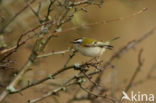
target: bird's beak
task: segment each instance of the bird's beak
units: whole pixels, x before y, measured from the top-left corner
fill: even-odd
[[[79,42],[75,41],[71,41],[72,44],[81,44]]]
[[[70,41],[70,43],[75,44],[77,43],[74,41]]]

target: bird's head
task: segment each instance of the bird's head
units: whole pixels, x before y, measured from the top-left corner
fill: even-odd
[[[83,38],[78,38],[73,41],[71,42],[74,44],[78,44],[78,45],[82,44],[83,40]]]

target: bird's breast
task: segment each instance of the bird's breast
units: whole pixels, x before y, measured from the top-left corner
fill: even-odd
[[[79,50],[83,55],[93,57],[101,56],[105,50],[105,48],[95,47],[82,47],[80,48],[79,49]]]

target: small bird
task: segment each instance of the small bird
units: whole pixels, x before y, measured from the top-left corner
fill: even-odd
[[[85,56],[92,57],[98,57],[102,56],[102,55],[106,50],[107,49],[111,49],[114,47],[110,45],[110,42],[114,40],[118,39],[118,37],[114,38],[111,40],[105,42],[101,41],[99,41],[89,38],[83,37],[81,38],[76,39],[71,43],[75,44],[75,46],[76,50],[77,50],[82,54]]]

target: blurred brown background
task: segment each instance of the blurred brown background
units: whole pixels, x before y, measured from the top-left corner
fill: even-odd
[[[99,40],[108,40],[119,35],[120,39],[113,42],[114,48],[112,51],[107,51],[103,57],[104,61],[108,60],[111,55],[121,47],[130,41],[141,36],[156,26],[156,5],[156,0],[104,0],[104,3],[101,8],[94,6],[87,6],[88,13],[84,13],[82,12],[78,14],[74,21],[63,26],[63,28],[71,27],[74,25],[79,25],[79,22],[86,23],[93,23],[97,21],[108,20],[126,16],[145,8],[149,9],[143,13],[127,19],[106,24],[100,24],[77,29],[78,30],[70,31],[61,34],[58,38],[51,40],[46,49],[45,53],[52,51],[57,51],[64,50],[71,46],[70,41],[78,37],[82,37],[83,36],[93,38]],[[145,60],[144,65],[136,79],[136,81],[141,79],[145,77],[152,65],[156,63],[156,52],[155,43],[156,33],[142,42],[133,49],[124,54],[121,58],[113,62],[117,71],[116,78],[116,82],[122,81],[127,78],[129,80],[136,68],[138,64],[137,59],[138,51],[142,48],[144,49],[143,56]],[[63,55],[56,55],[41,59],[37,60],[32,68],[33,70],[25,74],[25,79],[19,85],[26,85],[27,80],[37,80],[47,76],[47,75],[56,71],[62,67],[68,57],[69,53]],[[20,34],[34,27],[38,24],[38,21],[29,8],[28,7],[21,15],[17,17],[15,21],[9,26],[4,34],[4,37],[8,46],[15,44],[17,39]],[[37,86],[22,92],[23,96],[19,94],[10,95],[3,103],[23,103],[28,100],[42,95],[44,93],[54,88],[50,83],[54,81],[61,82],[62,78],[70,77],[75,71],[64,73],[56,78],[56,80],[52,80],[47,82],[42,85]],[[25,3],[21,0],[4,0],[0,6],[0,13],[4,18],[6,20],[15,14]],[[33,40],[32,40],[18,50],[15,54],[11,56],[11,59],[16,60],[16,63],[12,65],[17,71],[25,63],[30,53],[32,48],[32,44]],[[153,80],[148,80],[142,84],[131,88],[130,91],[145,93],[151,93],[156,95],[156,82]],[[0,76],[0,82],[3,82],[5,86],[9,81],[7,78],[11,78],[10,77],[9,71],[1,71]],[[107,69],[103,76],[103,85],[107,87],[108,86],[112,85],[110,80],[107,79],[111,73],[111,69]],[[80,54],[76,55],[70,63],[81,62],[90,59],[87,57],[85,57]],[[61,92],[58,98],[59,102],[63,103],[71,96]],[[54,103],[54,98],[50,97],[40,102],[41,103]],[[40,0],[32,5],[34,9]],[[121,93],[120,91],[119,93],[115,93],[117,97],[120,97]],[[43,7],[47,5],[46,3],[43,3]],[[4,24],[2,21],[0,25]],[[69,92],[72,94],[72,91]],[[156,74],[156,72],[152,74]]]

